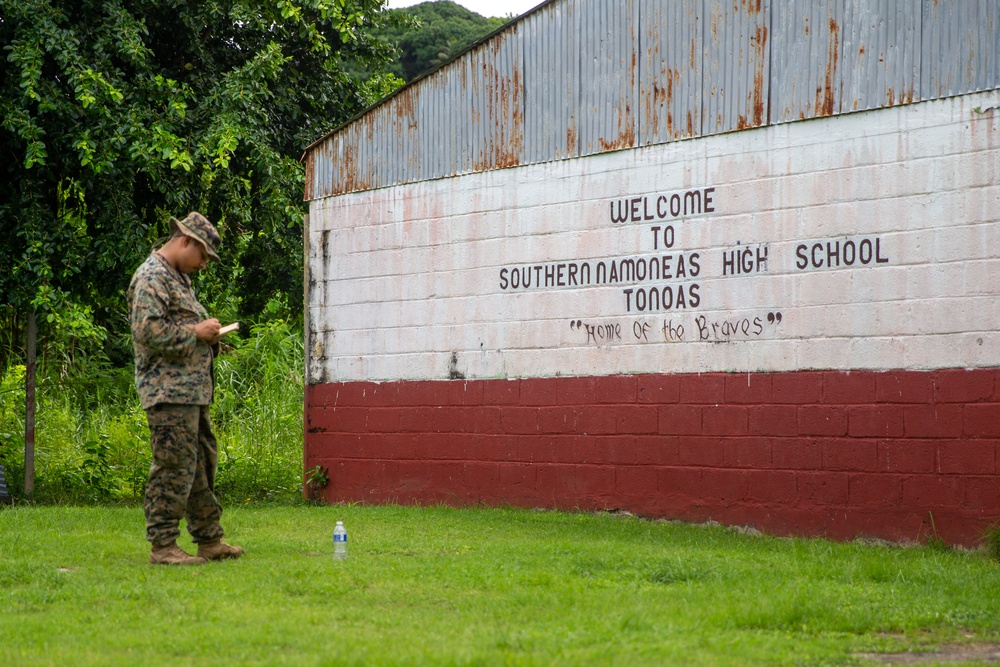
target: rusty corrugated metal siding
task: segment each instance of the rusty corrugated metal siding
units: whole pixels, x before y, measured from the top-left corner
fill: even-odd
[[[531,72],[532,76],[523,78],[525,111],[524,118],[524,163],[535,163],[579,155],[579,138],[578,101],[580,84],[580,59],[567,59],[565,53],[577,53],[579,28],[577,24],[578,2],[554,2],[546,5],[536,12],[525,17],[518,25],[524,57],[525,72]]]
[[[772,48],[774,83],[771,94],[774,111],[772,118],[773,122],[784,122],[840,113],[841,27],[838,19],[844,15],[844,0],[814,0],[806,3],[777,2],[772,13],[774,40]]]
[[[919,82],[921,51],[919,36],[921,32],[921,11],[912,0],[867,0],[863,3],[856,0],[846,0],[843,24],[839,26],[841,49],[840,61],[841,79],[839,112],[857,111],[913,102],[920,99]]]
[[[994,0],[922,0],[922,47],[921,94],[928,99],[997,87],[996,81],[1000,51],[998,44],[998,32],[1000,20],[1000,4]]]
[[[639,109],[639,144],[644,145],[661,143],[698,136],[702,133],[702,117],[700,103],[702,92],[702,69],[704,57],[703,26],[701,12],[704,4],[703,0],[678,0],[674,2],[663,2],[659,0],[642,0],[640,7],[641,29],[645,34],[640,54]]]
[[[1000,87],[1000,0],[580,0],[549,0],[427,77],[422,78],[306,150],[306,199],[474,172],[568,158],[779,123],[895,105]]]
[[[702,104],[704,115],[702,134],[713,134],[763,125],[768,121],[768,86],[770,66],[769,49],[769,32],[770,0],[707,0],[705,14],[705,52],[702,82]]]
[[[635,146],[638,56],[635,47],[636,13],[638,0],[597,0],[589,3],[578,12],[578,40],[581,82],[579,87],[580,155],[586,155]]]

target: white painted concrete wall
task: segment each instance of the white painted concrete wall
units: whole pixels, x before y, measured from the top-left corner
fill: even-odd
[[[310,382],[587,375],[658,372],[777,371],[804,369],[915,369],[1000,366],[1000,90],[905,106],[775,126],[669,144],[351,194],[312,202],[309,234]],[[502,271],[539,265],[588,264],[595,275],[597,262],[660,258],[672,254],[672,270],[684,254],[687,276],[663,280],[608,284],[502,288]],[[710,188],[715,211],[661,220],[612,223],[611,209],[622,200],[641,198],[637,211],[654,215],[658,196]],[[637,311],[637,289],[685,288],[686,307]],[[826,243],[859,250],[865,238],[883,261],[828,266]],[[746,274],[727,275],[725,252],[766,249],[767,261]],[[662,248],[665,226],[673,227],[673,247]],[[813,266],[814,245],[819,244],[822,268]],[[701,269],[693,276],[692,254]],[[661,227],[655,249],[653,227]]]

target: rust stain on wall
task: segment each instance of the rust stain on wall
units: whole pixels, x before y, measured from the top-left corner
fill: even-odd
[[[509,122],[505,127],[507,140],[503,151],[497,155],[496,166],[500,168],[512,167],[520,164],[523,151],[523,113],[521,101],[521,92],[523,88],[521,80],[521,70],[515,64],[510,80],[504,80],[504,84],[501,88],[501,106],[504,111],[510,111]]]
[[[667,130],[669,135],[673,137],[677,137],[677,130],[674,126],[673,112],[674,102],[674,88],[675,82],[679,82],[680,73],[678,69],[667,70],[667,87],[665,93],[665,103],[667,110]]]
[[[354,146],[347,142],[344,147],[343,157],[339,164],[340,172],[342,177],[340,185],[342,192],[350,192],[358,189],[359,183],[356,177],[357,169],[355,150]]]
[[[566,156],[573,156],[577,154],[577,150],[578,132],[575,123],[571,123],[567,129],[566,138]]]
[[[766,85],[765,78],[765,68],[767,64],[767,52],[768,30],[767,26],[757,26],[753,40],[754,48],[756,52],[756,66],[754,72],[753,111],[753,126],[761,126],[765,123],[764,110],[764,94]],[[760,9],[760,5],[758,0],[758,12]]]
[[[516,64],[508,78],[494,65],[500,60],[502,43],[498,41],[486,44],[478,53],[482,75],[480,80],[485,88],[487,102],[485,112],[489,135],[484,147],[477,153],[477,159],[473,161],[473,170],[479,171],[520,165],[523,145],[523,112],[521,108],[522,73]]]
[[[411,127],[416,125],[413,88],[407,88],[402,91],[391,101],[392,107],[396,117],[401,120],[406,120]]]
[[[630,104],[626,104],[623,110],[616,114],[618,119],[618,135],[612,139],[598,138],[598,143],[602,151],[613,151],[631,147],[635,145],[635,130],[632,120],[632,113]]]
[[[836,73],[839,62],[839,26],[832,16],[829,21],[830,40],[828,50],[828,56],[823,89],[817,89],[816,110],[816,116],[829,116],[834,114],[834,85],[836,80]]]
[[[657,69],[657,76],[649,83],[640,87],[639,94],[643,105],[644,115],[642,121],[646,123],[647,144],[653,143],[653,138],[660,136],[661,111],[667,97],[667,89],[664,88],[663,83],[666,79],[668,89],[670,85],[669,79],[670,75],[669,70],[664,68],[664,64],[660,56],[660,43],[658,34],[651,26],[646,35],[647,43],[651,44],[645,55],[645,60],[650,70]],[[668,132],[669,130],[669,110],[668,112]]]
[[[664,96],[664,89],[660,86],[658,82],[654,81],[651,85],[651,91],[644,90],[640,92],[644,104],[645,118],[648,128],[649,134],[654,136],[658,135],[660,120],[659,108],[662,106],[661,100]]]
[[[881,106],[889,107],[893,106],[913,103],[915,96],[913,88],[910,88],[897,93],[895,89],[889,87],[886,92],[885,104]]]
[[[613,151],[631,147],[636,145],[636,131],[632,108],[630,102],[624,101],[621,106],[613,110],[617,123],[617,133],[615,137],[610,139],[603,137],[598,137],[597,141],[601,151]],[[628,66],[628,80],[629,84],[627,90],[635,90],[638,54],[633,49]]]
[[[674,93],[675,70],[667,68],[660,70],[657,78],[651,83],[649,91],[643,90],[639,92],[645,105],[645,115],[643,120],[647,125],[645,133],[647,137],[660,137],[660,124],[664,122],[668,136],[674,136],[672,109]],[[647,139],[647,143],[652,143],[653,139]]]
[[[625,104],[624,109],[619,111],[616,115],[618,119],[618,136],[609,140],[602,137],[598,138],[598,143],[602,151],[612,151],[630,147],[635,145],[635,129],[632,120],[632,112],[629,104]]]
[[[313,177],[314,175],[315,157],[317,150],[312,151],[307,153],[305,161],[305,180],[304,193],[303,197],[306,202],[314,198]]]

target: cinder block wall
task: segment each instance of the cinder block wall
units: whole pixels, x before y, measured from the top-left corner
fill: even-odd
[[[1000,511],[998,388],[1000,300],[1000,185],[1000,116],[993,92],[334,197],[312,202],[309,235],[309,308],[306,465],[330,468],[329,500],[510,504],[570,509],[618,508],[648,515],[749,525],[777,533],[915,540],[934,529],[949,542],[973,544]],[[701,194],[688,211],[670,209],[693,191]],[[511,279],[515,272],[535,278],[529,288]]]

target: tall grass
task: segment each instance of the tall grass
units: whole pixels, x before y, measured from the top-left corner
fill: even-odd
[[[217,387],[214,420],[220,448],[220,460],[217,490],[223,497],[240,500],[286,500],[297,497],[301,488],[303,457],[303,339],[301,331],[294,330],[281,320],[254,327],[249,338],[220,358],[216,368]]]
[[[134,388],[132,368],[115,368],[105,360],[79,359],[67,376],[48,371],[42,363],[38,381],[36,417],[36,463],[34,500],[46,503],[77,504],[102,503],[132,503],[141,499],[151,459],[146,420]],[[245,340],[229,336],[216,363],[216,394],[213,415],[220,450],[216,492],[229,503],[252,500],[293,501],[300,496],[302,470],[302,428],[303,354],[301,333],[281,320],[254,327]],[[23,497],[24,423],[24,366],[13,365],[5,369],[0,384],[0,463],[4,464],[9,488],[14,497]]]

